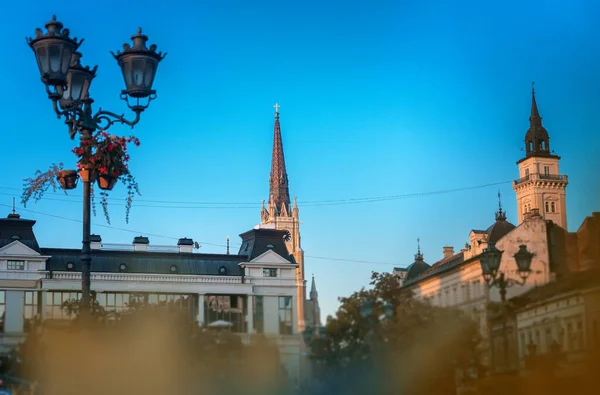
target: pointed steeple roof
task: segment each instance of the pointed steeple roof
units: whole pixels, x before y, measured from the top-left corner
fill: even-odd
[[[526,158],[534,156],[554,157],[555,155],[551,154],[549,142],[549,134],[542,124],[542,118],[540,115],[536,99],[534,87],[534,83],[532,83],[532,97],[531,114],[529,118],[530,126],[525,137],[525,146]]]
[[[310,293],[310,298],[311,300],[315,300],[318,299],[318,294],[315,281],[315,277],[313,273],[312,278]]]
[[[272,164],[270,176],[270,203],[279,210],[284,205],[287,209],[290,206],[289,188],[284,156],[283,145],[281,135],[279,117],[279,112],[278,110],[280,106],[277,104],[274,106],[276,110],[275,113],[274,136],[272,156]],[[287,216],[289,212],[286,208],[286,214]]]

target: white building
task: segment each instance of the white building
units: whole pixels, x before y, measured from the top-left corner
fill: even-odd
[[[93,235],[91,289],[98,303],[108,310],[120,311],[127,308],[130,297],[142,298],[147,303],[174,302],[189,311],[190,317],[202,325],[221,320],[233,323],[231,331],[240,335],[246,343],[250,341],[250,334],[261,333],[274,340],[278,344],[282,361],[292,382],[298,384],[302,381],[300,363],[303,341],[296,322],[297,290],[296,272],[298,266],[285,247],[285,231],[270,229],[253,229],[241,235],[242,245],[237,255],[193,253],[193,240],[185,238],[180,239],[177,246],[166,252],[164,248],[152,248],[147,237],[136,237],[130,248],[117,250],[103,247],[100,237]],[[81,266],[79,249],[40,248],[33,232],[34,221],[23,219],[12,213],[7,219],[0,219],[0,276],[1,346],[4,353],[23,340],[30,326],[30,321],[36,316],[45,321],[69,319],[61,305],[66,301],[81,297]]]

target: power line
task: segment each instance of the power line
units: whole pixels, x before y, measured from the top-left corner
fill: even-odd
[[[356,263],[377,264],[381,265],[396,266],[393,263],[347,259],[341,258],[335,258],[315,256],[306,255],[307,258],[326,260],[335,261],[339,261]],[[179,240],[179,238],[175,237],[143,232],[136,230],[126,229],[107,225],[97,224],[93,224],[96,226],[116,230],[137,234],[138,235],[142,234],[149,236],[163,238],[173,240]],[[50,214],[27,209],[22,209],[19,211],[23,211],[35,214],[73,222],[82,223],[83,221],[81,220]],[[226,247],[226,244],[220,244],[194,240],[201,245],[207,245],[221,247]],[[0,203],[1,206],[12,208],[12,206]],[[232,244],[238,247],[243,244],[237,242]]]
[[[310,201],[301,202],[302,207],[312,207],[338,205],[366,203],[406,199],[410,198],[431,196],[480,189],[513,182],[510,180],[473,186],[425,192],[420,192],[395,195],[330,200]],[[202,209],[255,209],[261,206],[256,203],[214,202],[202,202],[180,201],[136,199],[136,202],[146,203],[162,203],[157,205],[140,204],[136,203],[136,206],[141,207],[153,208]],[[71,204],[76,200],[48,198],[44,198],[47,200],[71,202]],[[0,187],[0,189],[18,190],[18,188]],[[124,199],[114,198],[107,198],[110,200],[118,200],[124,203]],[[11,196],[15,195],[6,193],[0,193],[0,195]],[[68,195],[68,196],[80,198],[82,196],[75,195]],[[56,192],[47,192],[47,193],[56,195]]]

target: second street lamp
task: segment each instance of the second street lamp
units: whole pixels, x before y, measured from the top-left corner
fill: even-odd
[[[508,288],[514,285],[524,285],[531,271],[531,264],[534,254],[528,251],[526,245],[520,245],[518,252],[513,255],[517,266],[517,271],[521,280],[517,280],[506,277],[504,272],[499,270],[501,265],[503,251],[498,250],[494,243],[489,243],[488,247],[484,250],[480,259],[480,263],[482,270],[482,275],[489,288],[495,286],[499,288],[502,305],[502,333],[504,354],[503,357],[505,367],[508,367],[508,339],[506,331],[507,312],[506,311],[506,293]]]
[[[87,148],[87,156],[91,154],[91,141],[95,131],[105,131],[116,122],[134,127],[139,121],[141,114],[156,97],[156,92],[152,88],[158,64],[166,55],[156,51],[156,44],[146,48],[148,37],[142,34],[141,28],[131,38],[134,45],[124,44],[122,50],[113,55],[121,68],[126,89],[122,90],[120,96],[135,114],[134,120],[128,120],[122,115],[100,109],[94,114],[92,110],[93,99],[89,96],[89,90],[96,73],[96,68],[83,67],[80,62],[82,55],[78,50],[84,39],[71,38],[69,29],[64,29],[62,24],[53,16],[51,21],[47,23],[45,34],[40,28],[36,29],[36,36],[27,40],[35,54],[41,78],[56,115],[65,119],[71,139],[79,132],[82,146]],[[91,182],[95,181],[95,174],[92,167],[84,167],[80,173],[84,185],[83,202],[82,281],[82,306],[86,312],[90,306],[91,269],[90,224]]]

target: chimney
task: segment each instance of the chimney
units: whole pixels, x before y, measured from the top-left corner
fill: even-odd
[[[444,259],[451,257],[454,255],[454,247],[450,246],[447,246],[443,247],[443,253]]]
[[[180,238],[177,243],[179,250],[180,253],[192,253],[193,251],[194,243],[192,239],[188,238]]]
[[[149,240],[148,237],[138,236],[139,237],[135,237],[133,241],[134,251],[147,251],[148,249]]]
[[[102,239],[100,235],[97,235],[94,234],[90,235],[90,248],[93,250],[99,250],[101,247],[102,243]]]

